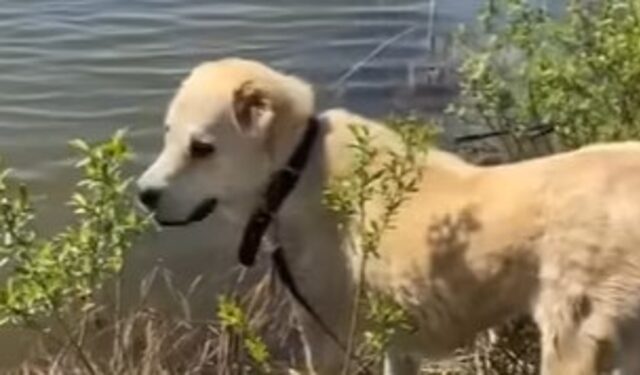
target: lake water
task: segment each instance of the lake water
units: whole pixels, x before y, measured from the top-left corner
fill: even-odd
[[[162,118],[167,102],[183,76],[198,62],[232,55],[258,59],[304,77],[314,83],[320,94],[320,109],[339,104],[373,117],[412,110],[437,114],[455,93],[451,59],[451,33],[457,25],[472,20],[482,0],[326,0],[216,1],[134,0],[0,0],[0,154],[34,190],[42,217],[40,222],[43,232],[53,232],[67,222],[69,215],[63,205],[73,186],[73,160],[66,144],[70,138],[103,139],[118,128],[127,127],[138,157],[132,171],[139,172],[160,149]],[[218,218],[191,228],[151,234],[132,254],[127,264],[127,288],[134,297],[140,277],[159,264],[167,268],[177,286],[187,286],[196,275],[205,274],[194,309],[205,314],[211,311],[213,291],[234,263],[233,239],[226,243],[216,240],[214,226],[222,232],[237,232],[237,227]],[[165,294],[158,292],[158,301],[166,301]]]

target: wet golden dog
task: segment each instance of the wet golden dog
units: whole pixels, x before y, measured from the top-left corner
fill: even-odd
[[[525,162],[493,167],[475,167],[446,152],[429,150],[418,191],[403,206],[394,230],[384,235],[379,258],[368,267],[367,278],[374,288],[392,297],[410,313],[417,325],[417,331],[395,339],[387,357],[386,374],[416,374],[420,358],[445,353],[484,329],[521,313],[531,313],[542,332],[542,372],[548,375],[594,375],[615,369],[620,374],[640,374],[640,144],[634,143],[600,145]],[[273,70],[255,61],[227,59],[199,65],[182,84],[170,105],[166,118],[165,149],[140,179],[141,199],[164,225],[183,225],[206,217],[216,206],[245,218],[258,205],[270,175],[283,166],[302,138],[310,116],[315,114],[313,89],[299,79]],[[347,249],[335,216],[323,204],[323,190],[331,179],[348,172],[354,155],[349,124],[367,124],[378,146],[399,148],[398,136],[380,124],[337,109],[320,114],[321,131],[300,181],[276,216],[277,234],[301,290],[331,329],[345,341],[354,288],[354,267],[360,252]],[[299,310],[310,371],[324,375],[340,374],[345,353],[304,310]]]

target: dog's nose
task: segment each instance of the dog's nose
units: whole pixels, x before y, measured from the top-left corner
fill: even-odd
[[[139,199],[142,204],[147,208],[151,210],[156,209],[161,195],[161,191],[157,189],[144,189],[139,194]]]

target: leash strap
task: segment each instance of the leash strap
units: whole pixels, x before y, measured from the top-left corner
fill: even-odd
[[[331,337],[331,338],[342,350],[346,352],[346,348],[335,334],[319,315],[300,291],[290,270],[282,247],[277,247],[273,253],[272,258],[277,274],[283,283],[294,298],[312,317],[321,327],[324,332]]]
[[[497,130],[483,133],[475,134],[470,134],[456,137],[454,140],[455,144],[458,144],[482,140],[490,138],[502,136],[510,134],[510,130]],[[525,130],[525,135],[531,139],[535,139],[553,133],[554,129],[553,125],[546,125],[542,124],[529,127]]]

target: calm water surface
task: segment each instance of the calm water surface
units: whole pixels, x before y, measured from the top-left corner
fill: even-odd
[[[162,118],[166,104],[181,78],[198,62],[233,55],[260,59],[277,67],[303,76],[315,84],[320,94],[320,108],[339,105],[373,116],[410,110],[437,112],[455,92],[451,77],[450,32],[460,23],[470,22],[482,0],[409,1],[405,0],[325,0],[219,1],[131,0],[0,0],[0,153],[16,171],[16,175],[32,185],[39,203],[43,231],[52,232],[69,219],[63,204],[72,188],[74,174],[67,142],[70,138],[102,139],[118,128],[127,127],[138,155],[133,172],[139,172],[160,148]],[[130,257],[127,265],[128,291],[135,296],[139,278],[158,264],[163,265],[177,286],[187,286],[196,275],[204,274],[200,297],[194,297],[194,309],[211,312],[212,292],[235,262],[235,254],[227,249],[235,244],[234,239],[219,240],[211,230],[214,225],[223,233],[236,233],[237,227],[214,217],[208,222],[187,229],[151,234]],[[166,293],[158,292],[158,301],[166,301]]]

